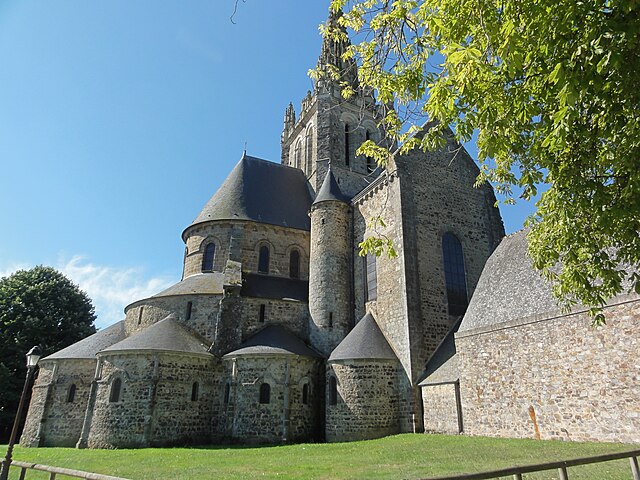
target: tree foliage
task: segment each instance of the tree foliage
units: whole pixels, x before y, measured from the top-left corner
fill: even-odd
[[[566,309],[579,302],[591,307],[597,321],[602,320],[600,307],[610,298],[630,287],[640,294],[640,276],[631,268],[640,265],[640,34],[640,2],[634,0],[332,0],[332,9],[345,11],[339,23],[356,31],[355,43],[345,54],[358,60],[360,85],[375,90],[381,103],[394,102],[395,107],[387,112],[384,125],[403,151],[417,147],[433,149],[443,146],[443,131],[450,126],[459,141],[468,141],[476,131],[481,171],[478,182],[490,181],[511,203],[516,193],[526,201],[540,194],[536,212],[529,220],[529,252],[535,266],[554,282],[554,292]],[[383,162],[389,153],[368,143],[361,150]],[[326,28],[324,34],[344,38],[345,28]],[[426,136],[413,136],[427,125]]]
[[[38,345],[45,356],[72,344],[96,331],[93,323],[95,319],[94,307],[87,295],[61,273],[50,267],[38,266],[30,270],[22,270],[0,280],[0,435],[7,435],[13,422],[26,373],[26,354],[31,347]]]

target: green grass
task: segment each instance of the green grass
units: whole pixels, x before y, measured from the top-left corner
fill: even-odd
[[[638,445],[525,440],[459,436],[404,434],[377,440],[334,444],[305,444],[263,447],[215,446],[180,448],[126,450],[79,450],[67,448],[48,448],[28,449],[16,447],[13,459],[18,460],[119,476],[136,480],[151,479],[209,479],[213,478],[234,479],[270,478],[287,479],[413,479],[459,473],[484,471],[518,465],[541,463],[636,449]],[[620,480],[632,478],[628,459],[588,466],[569,469],[569,479]],[[526,479],[557,479],[557,472],[550,471],[533,475],[525,475]],[[48,479],[47,475],[34,472],[27,476],[27,480]],[[18,469],[12,469],[12,478],[17,478]]]

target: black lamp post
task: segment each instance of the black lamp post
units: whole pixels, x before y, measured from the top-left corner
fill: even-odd
[[[27,360],[27,372],[25,382],[13,426],[5,459],[2,462],[0,469],[0,480],[7,480],[12,458],[12,453],[21,420],[26,395],[34,372],[41,355],[39,347],[35,346],[26,354]]]

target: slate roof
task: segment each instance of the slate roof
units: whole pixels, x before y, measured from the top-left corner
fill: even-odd
[[[323,181],[321,188],[320,188],[313,204],[314,205],[324,201],[338,201],[348,203],[349,199],[342,192],[330,167]]]
[[[202,294],[223,294],[224,273],[212,272],[214,273],[203,273],[192,275],[186,278],[154,296],[159,297],[175,295]]]
[[[423,380],[419,382],[418,386],[423,386],[447,382],[453,382],[459,379],[458,364],[456,355],[455,334],[458,330],[462,321],[461,317],[452,327],[426,363],[425,371],[422,376]]]
[[[243,282],[240,294],[241,296],[274,299],[289,299],[306,302],[308,301],[309,287],[308,281],[288,278],[268,276],[259,274],[246,273],[243,277]]]
[[[125,338],[124,323],[124,319],[88,337],[73,344],[42,359],[41,361],[49,360],[68,359],[95,359],[96,354],[100,351],[124,339]]]
[[[527,254],[527,230],[522,230],[504,238],[486,263],[461,325],[459,332],[490,326],[534,315],[551,314],[560,310],[552,294],[551,286],[533,267],[530,259]]]
[[[173,313],[162,320],[131,336],[107,348],[103,349],[100,353],[107,353],[141,351],[157,351],[187,353],[197,355],[212,355],[208,353],[208,346],[202,340],[179,324]]]
[[[397,357],[391,348],[372,315],[368,312],[355,326],[351,331],[331,353],[328,360],[375,359],[392,359],[397,360]]]
[[[236,350],[226,354],[223,358],[239,356],[271,355],[275,354],[282,355],[291,355],[313,357],[320,357],[320,355],[309,347],[300,339],[281,326],[277,325],[269,325],[248,339]]]
[[[245,154],[226,179],[218,190],[211,198],[191,225],[214,220],[250,220],[263,223],[306,230],[310,230],[310,219],[308,215],[312,200],[311,188],[304,174],[301,170],[249,156]]]

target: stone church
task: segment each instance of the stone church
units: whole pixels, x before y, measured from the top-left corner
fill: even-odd
[[[444,150],[395,156],[384,170],[355,151],[365,141],[386,142],[379,127],[382,110],[372,95],[357,86],[356,64],[340,59],[348,43],[324,39],[318,65],[321,71],[334,64],[341,68],[342,79],[320,78],[303,99],[298,113],[290,103],[285,113],[280,164],[244,155],[215,194],[181,234],[185,244],[183,278],[169,289],[126,306],[124,320],[41,360],[21,443],[27,446],[65,446],[114,448],[226,442],[271,443],[368,439],[403,432],[437,432],[544,438],[640,441],[640,363],[638,342],[640,306],[637,297],[616,299],[608,308],[609,324],[593,331],[584,312],[559,313],[546,283],[530,268],[524,231],[507,237],[490,185],[473,186],[479,169],[464,149],[449,138]],[[361,256],[358,244],[371,236],[391,238],[398,256]],[[341,81],[353,86],[357,93],[346,101],[341,96]]]

